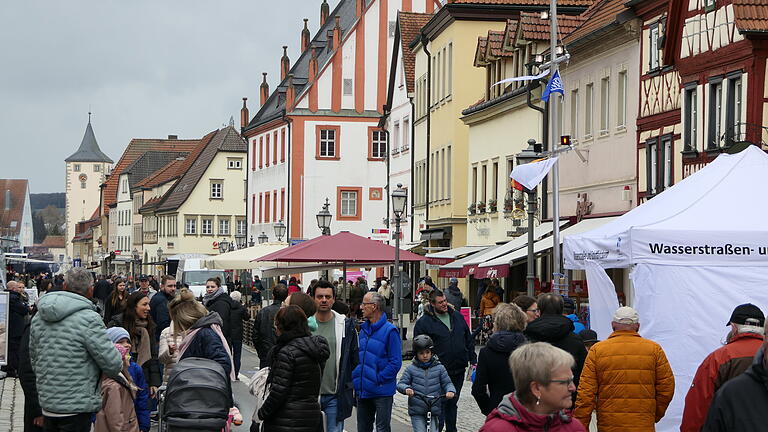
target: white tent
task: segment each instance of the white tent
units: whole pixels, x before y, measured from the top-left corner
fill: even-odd
[[[275,266],[275,263],[253,262],[254,259],[263,256],[279,251],[289,246],[286,242],[270,242],[269,243],[257,244],[253,246],[209,257],[204,262],[205,267],[211,269],[235,269],[239,270],[254,269],[263,269]]]
[[[750,301],[765,310],[768,306],[768,225],[765,221],[768,205],[764,199],[764,185],[768,183],[768,156],[757,147],[751,146],[734,155],[724,154],[702,169],[642,205],[598,229],[566,238],[564,244],[564,257],[567,268],[588,270],[591,322],[599,321],[603,326],[610,321],[606,299],[616,295],[608,277],[594,277],[605,268],[635,267],[630,277],[634,288],[633,304],[641,316],[641,335],[662,344],[677,379],[675,395],[665,417],[656,428],[660,431],[678,430],[687,392],[698,365],[712,351],[721,345],[728,330],[725,326],[734,307]]]

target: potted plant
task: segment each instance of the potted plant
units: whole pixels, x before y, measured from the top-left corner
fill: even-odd
[[[476,212],[476,207],[475,203],[471,203],[468,208],[468,212],[470,215],[474,215]]]
[[[478,203],[477,204],[477,213],[485,213],[486,209],[486,206],[485,202],[481,201]]]
[[[509,213],[513,211],[514,209],[514,200],[511,196],[504,199],[504,211],[505,213]]]
[[[490,199],[488,203],[489,208],[489,212],[493,213],[497,212],[497,200],[495,199]]]

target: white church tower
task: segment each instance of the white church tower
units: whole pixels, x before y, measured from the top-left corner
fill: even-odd
[[[112,167],[113,161],[100,150],[92,128],[89,114],[89,118],[83,139],[77,151],[65,160],[66,164],[66,247],[67,261],[71,262],[73,250],[72,241],[77,223],[89,219],[100,205],[100,185],[104,182]]]

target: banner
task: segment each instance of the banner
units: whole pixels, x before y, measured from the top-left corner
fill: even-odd
[[[545,77],[549,74],[549,70],[546,70],[535,76],[524,76],[509,78],[494,83],[492,87],[497,85],[504,84],[512,82],[521,81],[538,80]]]

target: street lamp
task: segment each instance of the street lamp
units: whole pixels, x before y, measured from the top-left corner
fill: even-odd
[[[140,254],[139,252],[135,247],[132,252],[133,266],[133,282],[135,285],[137,273],[136,268],[140,259]]]
[[[263,231],[258,237],[258,243],[261,244],[268,242],[268,237]]]
[[[249,247],[253,247],[255,245],[254,241],[253,236],[251,233],[249,244]]]
[[[246,235],[241,233],[239,233],[235,235],[235,241],[237,245],[238,249],[244,249],[246,246]]]
[[[166,271],[165,268],[165,264],[163,258],[163,254],[164,252],[162,248],[160,247],[158,247],[156,252],[157,254],[157,258],[158,262],[162,263],[163,267],[163,273],[164,275]]]
[[[393,211],[395,218],[395,262],[393,278],[395,279],[395,292],[396,298],[394,314],[397,318],[400,327],[401,337],[402,339],[402,283],[400,273],[400,238],[401,232],[400,227],[401,219],[405,213],[407,205],[407,190],[403,189],[402,184],[398,184],[396,190],[392,192],[391,198],[392,198]]]
[[[326,198],[326,201],[321,210],[316,216],[317,220],[318,226],[321,230],[321,235],[330,235],[330,227],[332,216],[329,210],[329,206],[330,206],[328,198]]]
[[[274,225],[274,233],[278,240],[278,242],[281,242],[283,237],[285,236],[287,229],[286,225],[284,224],[282,220],[279,221],[279,222]]]
[[[219,252],[222,253],[228,252],[230,244],[228,240],[224,239],[222,239],[219,243]]]
[[[527,293],[530,297],[534,295],[535,274],[534,269],[534,217],[536,209],[536,188],[530,190],[526,188],[525,191],[528,197],[528,201],[526,207],[528,218],[528,225],[527,229],[528,239],[527,252],[528,250],[527,263]],[[541,158],[542,145],[538,143],[533,139],[527,140],[528,148],[516,155],[517,165],[529,163]],[[553,223],[558,223],[558,221],[553,221]]]

